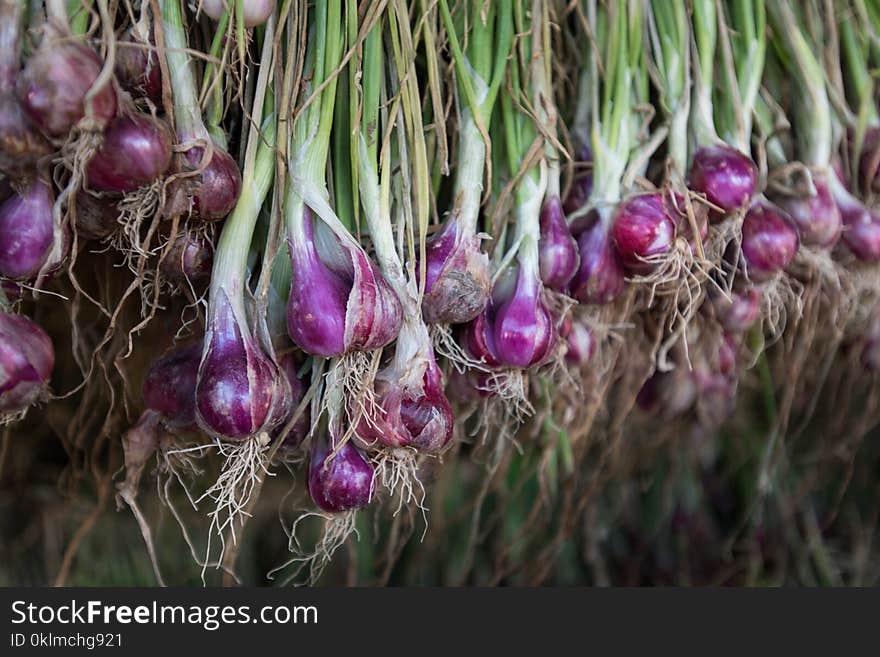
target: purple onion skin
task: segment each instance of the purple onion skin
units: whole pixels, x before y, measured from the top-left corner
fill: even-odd
[[[570,284],[571,296],[582,303],[603,305],[612,302],[625,288],[625,274],[622,262],[610,236],[594,211],[588,217],[587,225],[577,236],[580,258],[580,266]]]
[[[463,235],[458,223],[452,215],[439,231],[426,241],[426,268],[425,291],[422,306],[423,317],[428,324],[459,324],[468,322],[481,313],[487,304],[491,287],[488,256],[480,250],[480,238],[470,235]]]
[[[45,263],[54,237],[52,213],[54,199],[49,185],[36,179],[23,191],[6,200],[0,207],[0,275],[17,280],[28,280],[37,275]]]
[[[569,330],[565,337],[567,349],[565,355],[566,362],[575,366],[582,366],[591,361],[596,349],[596,340],[591,330],[581,322],[572,322]]]
[[[640,274],[650,273],[656,266],[654,262],[645,261],[670,252],[674,244],[676,226],[672,218],[667,214],[663,196],[659,194],[642,194],[634,196],[619,204],[615,214],[614,224],[612,230],[612,239],[623,264],[630,272]]]
[[[177,234],[169,251],[160,265],[163,275],[176,283],[187,284],[205,281],[210,277],[213,265],[214,249],[213,245],[207,237],[188,231],[184,231]]]
[[[116,229],[118,225],[117,220],[120,213],[116,198],[98,197],[80,189],[75,198],[75,226],[79,239],[92,240],[99,240],[110,236]]]
[[[152,43],[146,44],[139,39],[129,29],[123,37],[117,47],[115,59],[115,73],[120,85],[135,98],[147,98],[157,105],[162,105],[162,84],[161,69],[156,51],[151,49]]]
[[[492,367],[496,367],[501,364],[497,354],[497,350],[494,343],[494,335],[487,309],[466,325],[462,331],[462,340],[465,347],[472,357]]]
[[[560,199],[554,196],[546,200],[541,210],[540,219],[539,259],[541,278],[546,287],[561,292],[567,291],[569,282],[577,270],[579,263],[579,255],[576,242],[572,236],[564,215]]]
[[[307,484],[309,493],[316,505],[326,512],[337,513],[366,507],[371,501],[374,489],[374,468],[351,441],[346,442],[332,459],[327,460],[332,450],[327,438],[316,438],[312,443]]]
[[[749,279],[757,282],[766,281],[784,269],[795,256],[799,247],[799,238],[792,221],[783,210],[766,200],[758,200],[751,207],[744,218],[742,228],[742,253],[747,269]]]
[[[164,418],[168,426],[183,429],[190,429],[196,427],[196,399],[195,394],[202,349],[201,343],[178,348],[153,363],[143,383],[142,394],[146,408],[160,413]]]
[[[789,214],[797,229],[802,243],[807,246],[821,248],[831,248],[841,236],[842,222],[840,213],[833,199],[826,181],[819,177],[814,177],[814,184],[817,194],[807,197],[785,197],[778,199],[779,205]]]
[[[251,28],[266,22],[273,12],[276,6],[275,0],[243,0],[242,5],[242,15],[243,23],[245,28]],[[225,10],[230,7],[235,6],[228,0],[202,0],[201,6],[202,10],[206,14],[215,20],[220,20]]]
[[[733,333],[744,333],[754,325],[760,315],[761,309],[761,293],[759,289],[754,287],[749,287],[743,290],[732,292],[729,299],[719,293],[713,300],[716,315],[722,327],[727,331]]]
[[[188,216],[193,219],[208,222],[218,221],[226,217],[233,209],[240,195],[242,181],[240,169],[230,155],[218,146],[214,145],[210,159],[204,169],[197,174],[176,179],[171,186],[168,203],[165,209],[165,216]],[[205,148],[195,147],[177,156],[173,169],[177,172],[193,172],[200,169]]]
[[[846,208],[841,207],[841,211],[844,228],[842,235],[842,240],[850,251],[862,262],[874,263],[880,260],[880,217],[863,206],[858,207]]]
[[[553,322],[549,312],[542,299],[543,292],[540,281],[523,266],[517,266],[516,283],[512,296],[498,302],[492,301],[491,320],[496,355],[501,364],[508,367],[523,369],[542,364],[551,354],[556,343],[556,334]]]
[[[0,312],[0,417],[5,414],[16,414],[25,410],[40,399],[45,392],[54,367],[54,350],[50,339],[43,329],[27,317]]]
[[[382,411],[369,419],[363,417],[358,425],[357,434],[361,442],[371,445],[378,443],[387,447],[412,447],[424,453],[439,453],[449,442],[453,433],[454,419],[451,405],[444,392],[440,370],[433,358],[425,370],[423,381],[423,394],[415,398],[408,396],[395,376],[377,378],[376,397]]]
[[[294,343],[308,353],[324,357],[338,356],[354,351],[368,351],[386,346],[396,338],[401,326],[403,310],[398,298],[376,266],[359,246],[337,244],[349,269],[333,269],[322,260],[315,243],[314,228],[310,212],[306,211],[305,225],[305,243],[298,246],[289,241],[291,260],[291,286],[287,308],[288,332]]]
[[[25,113],[44,134],[52,138],[63,138],[85,115],[84,99],[100,73],[103,65],[99,57],[84,44],[65,39],[48,39],[30,59],[18,78],[17,87],[18,98]],[[92,99],[92,118],[98,128],[104,128],[116,114],[117,98],[112,83],[108,83]]]
[[[197,423],[209,434],[233,440],[245,439],[263,430],[269,430],[282,419],[279,409],[290,402],[290,392],[285,379],[271,359],[264,353],[254,337],[242,331],[243,323],[237,318],[230,301],[222,290],[211,299],[211,314],[196,387]]]
[[[736,149],[722,144],[700,147],[694,155],[688,177],[688,185],[690,189],[704,194],[709,202],[720,208],[724,212],[716,218],[747,209],[757,187],[757,168],[749,157]]]
[[[165,173],[170,166],[172,155],[172,136],[163,121],[144,114],[131,114],[118,116],[110,124],[105,132],[103,145],[89,162],[86,170],[88,187],[97,191],[117,193],[129,193],[152,183]]]
[[[279,365],[288,382],[291,392],[291,398],[290,411],[286,418],[273,430],[272,437],[276,438],[289,422],[306,393],[306,384],[299,376],[300,364],[291,351],[279,357]],[[308,406],[294,425],[285,436],[281,446],[286,449],[293,449],[300,445],[309,433],[310,424],[309,410]]]

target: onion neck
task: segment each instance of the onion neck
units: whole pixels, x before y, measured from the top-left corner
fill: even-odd
[[[207,141],[210,137],[203,121],[201,107],[198,101],[194,71],[194,64],[187,52],[188,46],[180,4],[181,0],[161,0],[161,5],[165,51],[173,96],[174,123],[178,137],[181,141],[203,139]]]

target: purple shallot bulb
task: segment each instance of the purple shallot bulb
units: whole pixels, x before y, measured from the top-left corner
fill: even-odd
[[[741,247],[747,275],[751,281],[759,282],[768,280],[788,266],[796,254],[799,247],[799,238],[793,223],[783,210],[765,199],[760,199],[755,201],[745,216],[742,226],[742,240]]]
[[[733,333],[741,333],[745,332],[754,325],[760,315],[761,309],[761,293],[758,287],[746,287],[745,289],[732,291],[729,296],[718,293],[713,297],[712,302],[719,322],[726,331]]]
[[[15,194],[0,205],[0,275],[17,280],[29,280],[38,274],[47,262],[53,243],[54,236],[53,211],[54,200],[50,186],[42,181],[34,180],[18,194]]]
[[[27,317],[0,311],[0,423],[17,417],[45,395],[54,365],[55,358],[52,343],[49,337],[41,327]]]
[[[332,442],[323,436],[315,436],[311,448],[307,485],[310,496],[317,506],[327,512],[336,513],[364,508],[371,502],[375,487],[375,473],[373,467],[351,440],[340,447],[335,455],[331,455],[337,442],[334,438]]]
[[[105,131],[103,144],[88,163],[86,170],[87,184],[90,189],[104,192],[127,193],[151,184],[163,175],[170,166],[172,155],[172,136],[164,122],[145,114],[134,113],[119,116],[112,121]]]
[[[667,254],[673,249],[676,227],[674,221],[667,213],[663,195],[657,194],[638,194],[619,204],[615,213],[612,231],[612,239],[622,262],[630,272],[641,274],[648,273],[656,267],[658,259]]]
[[[290,402],[290,390],[285,378],[251,333],[244,319],[244,308],[235,306],[221,287],[211,298],[211,307],[196,387],[197,422],[209,434],[232,440],[244,439],[274,427],[282,418],[285,408]]]
[[[472,235],[465,235],[456,219],[450,216],[439,231],[426,241],[426,269],[425,292],[422,304],[423,318],[430,324],[458,324],[468,322],[482,312],[488,301],[491,286],[488,256],[480,250],[480,237]]]
[[[43,133],[52,138],[64,138],[86,115],[85,99],[102,70],[103,64],[97,54],[84,44],[69,38],[54,38],[47,34],[38,51],[29,58],[17,81],[17,94],[24,112]],[[104,129],[117,112],[117,98],[112,81],[107,81],[91,99],[90,128]]]
[[[822,176],[816,176],[812,179],[816,194],[805,196],[784,196],[778,199],[779,205],[789,214],[797,229],[802,243],[807,246],[821,248],[829,248],[835,244],[840,237],[842,225],[841,216],[832,196],[828,184]]]
[[[525,265],[520,263],[508,273],[515,276],[515,286],[511,294],[501,296],[498,300],[493,293],[490,314],[496,355],[501,364],[508,367],[524,369],[544,363],[550,356],[556,344],[556,330],[549,311],[544,303],[542,286],[538,276]]]
[[[172,281],[183,284],[190,284],[206,280],[210,277],[213,265],[214,249],[213,243],[206,235],[190,230],[184,230],[176,235],[168,253],[162,261],[160,267],[163,274]]]
[[[554,195],[545,201],[540,214],[540,229],[539,256],[541,279],[545,286],[556,291],[565,292],[579,265],[579,257],[577,243],[572,236],[564,215],[560,199]]]
[[[612,302],[625,288],[625,274],[623,266],[608,229],[598,212],[594,210],[585,219],[584,226],[576,236],[579,248],[580,262],[579,268],[570,284],[571,296],[583,303],[603,305]]]
[[[137,98],[141,97],[150,99],[155,105],[162,105],[162,86],[161,69],[156,50],[153,47],[152,39],[146,40],[136,33],[136,27],[126,31],[117,44],[115,59],[115,71],[117,79],[123,88]]]
[[[92,240],[104,239],[112,234],[118,226],[118,219],[120,212],[117,199],[107,196],[96,196],[81,189],[75,196],[74,210],[75,214],[74,226],[79,239]]]
[[[577,366],[582,366],[588,363],[592,358],[595,352],[596,346],[596,340],[592,330],[582,322],[576,321],[572,321],[569,329],[565,336],[566,348],[565,359],[567,363]]]
[[[274,11],[276,4],[275,0],[242,0],[242,13],[243,23],[246,28],[251,28],[264,23]],[[233,0],[201,0],[201,10],[214,20],[219,20],[226,11],[231,17],[235,14],[235,4]]]
[[[196,400],[196,387],[203,346],[197,343],[189,346],[178,347],[153,363],[143,383],[142,394],[146,408],[161,414],[169,427],[185,429],[195,428]]]
[[[233,209],[240,195],[242,182],[241,171],[231,156],[216,144],[212,144],[210,156],[204,147],[197,146],[177,155],[171,169],[175,172],[190,174],[175,179],[168,192],[168,201],[164,211],[166,216],[188,216],[193,219],[208,222],[218,221],[225,218]]]
[[[839,211],[843,226],[842,241],[851,253],[860,261],[872,263],[880,260],[880,216],[870,210],[846,190],[841,181],[836,175],[829,179],[832,196]]]
[[[709,202],[721,209],[723,215],[735,213],[747,209],[757,187],[757,168],[749,157],[733,147],[723,144],[716,144],[700,147],[694,155],[688,177],[688,187],[697,192],[704,194]]]

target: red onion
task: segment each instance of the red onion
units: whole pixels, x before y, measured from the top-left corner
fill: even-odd
[[[574,227],[578,244],[580,257],[580,266],[570,284],[571,295],[581,303],[602,304],[610,303],[623,291],[625,284],[625,276],[622,262],[615,248],[605,221],[595,209],[578,225],[581,231]]]
[[[778,199],[778,203],[789,215],[797,228],[802,243],[806,245],[821,248],[829,248],[835,244],[841,235],[841,216],[832,196],[827,183],[823,176],[815,176],[813,179],[815,194],[801,197],[783,196]]]
[[[133,96],[149,98],[155,105],[161,105],[163,91],[160,65],[156,52],[153,48],[152,38],[148,40],[143,39],[135,33],[135,28],[126,31],[117,44],[115,56],[115,73],[120,85]]]
[[[747,331],[759,317],[761,309],[761,291],[755,287],[749,287],[743,290],[731,292],[729,297],[718,293],[713,298],[713,303],[719,323],[729,332],[740,333]]]
[[[184,429],[194,428],[196,408],[195,393],[198,373],[202,352],[202,344],[195,344],[190,346],[179,347],[153,363],[143,383],[142,394],[146,407],[161,414],[169,427]]]
[[[28,280],[37,275],[47,262],[54,238],[54,229],[52,212],[54,201],[49,185],[39,180],[34,180],[29,186],[0,205],[0,275],[17,280]]]
[[[575,321],[570,323],[570,327],[565,336],[567,350],[566,348],[565,360],[570,364],[576,366],[582,366],[588,363],[592,358],[595,352],[596,346],[596,340],[591,330],[582,322]]]
[[[195,147],[175,157],[174,172],[199,172],[190,176],[175,178],[168,192],[169,201],[164,212],[166,216],[188,216],[194,219],[208,222],[221,220],[227,216],[234,208],[240,194],[242,181],[239,167],[226,151],[214,144],[210,160],[201,171],[202,161],[206,149],[199,147]]]
[[[86,171],[88,187],[97,191],[127,193],[152,183],[165,173],[171,163],[172,151],[172,137],[164,122],[145,114],[134,113],[120,116],[112,121],[105,132],[103,145],[89,162]]]
[[[369,351],[383,347],[394,340],[401,327],[402,309],[399,299],[376,266],[354,239],[330,235],[321,241],[322,249],[318,248],[317,237],[310,210],[305,208],[302,235],[293,236],[289,242],[292,274],[288,306],[288,331],[292,340],[306,352],[325,357],[337,356],[354,351]],[[321,221],[319,230],[330,233]]]
[[[239,302],[233,305],[223,288],[212,291],[208,325],[196,388],[197,423],[209,434],[233,440],[247,438],[277,425],[289,410],[290,392],[286,379],[275,364],[263,351],[257,340],[250,332],[245,321],[243,304]]]
[[[177,283],[190,284],[205,280],[210,277],[213,265],[214,247],[211,241],[208,237],[190,230],[185,230],[177,234],[171,247],[161,264],[161,270],[164,276]]]
[[[844,228],[842,235],[842,240],[848,249],[860,260],[864,262],[877,262],[880,258],[880,216],[871,211],[845,189],[840,179],[836,176],[832,176],[828,180],[832,195],[839,211]]]
[[[638,194],[619,204],[615,214],[612,236],[616,249],[625,267],[633,273],[648,273],[656,267],[656,259],[670,252],[674,244],[676,226],[672,218],[667,214],[663,196],[659,194]]]
[[[338,443],[335,437],[330,442],[325,436],[316,436],[312,444],[307,483],[309,493],[316,505],[326,512],[342,512],[366,507],[371,501],[375,487],[374,478],[375,474],[372,466],[351,441],[346,442],[332,458],[331,451]]]
[[[767,280],[785,268],[794,257],[799,247],[799,239],[793,223],[784,211],[765,199],[757,199],[744,218],[742,228],[742,253],[749,279],[758,282]]]
[[[733,147],[723,144],[700,147],[694,155],[688,177],[688,186],[694,191],[705,194],[708,201],[722,210],[722,216],[744,210],[748,207],[757,185],[757,168],[749,157]]]
[[[45,394],[54,365],[54,352],[51,341],[46,333],[35,323],[26,317],[0,311],[0,421],[18,415],[36,402]]]
[[[426,322],[434,324],[453,324],[464,323],[473,319],[485,308],[490,292],[490,281],[488,256],[480,251],[480,238],[464,233],[454,217],[450,216],[440,230],[426,241],[426,269],[425,292],[422,304],[422,311]]]
[[[579,263],[579,256],[576,242],[573,237],[563,214],[561,203],[558,197],[552,196],[545,201],[540,213],[540,230],[539,253],[541,278],[544,285],[549,288],[562,292],[567,291],[569,282],[577,270]]]
[[[66,38],[53,38],[48,35],[37,52],[30,57],[23,71],[18,78],[17,91],[22,107],[29,118],[50,138],[63,138],[86,115],[85,98],[101,72],[102,62],[92,50],[82,43]],[[116,114],[117,104],[116,93],[111,82],[107,84],[92,97],[90,117],[98,128],[104,128]]]

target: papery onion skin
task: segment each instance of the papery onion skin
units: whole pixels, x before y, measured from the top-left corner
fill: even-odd
[[[189,172],[194,174],[175,178],[168,191],[168,200],[164,213],[166,217],[181,216],[206,222],[218,221],[225,218],[234,208],[241,192],[242,179],[239,167],[228,153],[215,144],[212,149],[210,158],[202,169],[202,161],[205,155],[205,149],[201,147],[194,147],[176,157],[171,169],[176,173],[185,173]]]
[[[783,210],[766,200],[758,200],[751,207],[744,218],[742,228],[742,254],[746,267],[746,272],[750,280],[760,282],[768,280],[788,266],[796,254],[800,244],[797,232],[791,220]]]
[[[75,221],[74,225],[79,239],[92,240],[104,239],[112,234],[118,226],[118,219],[120,212],[117,199],[110,197],[98,197],[80,189],[75,198]]]
[[[191,284],[207,280],[211,274],[213,265],[214,247],[209,237],[188,230],[184,230],[176,235],[168,253],[162,261],[160,266],[163,274],[172,281],[182,284]]]
[[[52,213],[54,200],[51,189],[48,184],[36,179],[19,193],[12,196],[0,205],[0,275],[17,280],[28,280],[37,275],[46,262],[54,236],[53,220]]]
[[[832,196],[827,183],[821,177],[815,177],[814,181],[815,195],[799,197],[790,196],[780,197],[776,199],[778,203],[789,215],[797,228],[802,243],[807,246],[822,248],[831,248],[840,238],[842,227],[842,221],[841,216]]]
[[[638,194],[619,204],[614,216],[612,235],[615,247],[625,267],[632,273],[647,274],[655,268],[656,264],[650,260],[669,253],[674,245],[676,227],[674,222],[667,213],[662,194]]]
[[[135,97],[142,97],[150,99],[155,105],[161,106],[163,89],[162,85],[161,68],[156,51],[151,47],[153,43],[145,43],[133,34],[132,30],[128,30],[123,36],[117,46],[115,58],[115,70],[116,76],[121,86]]]

